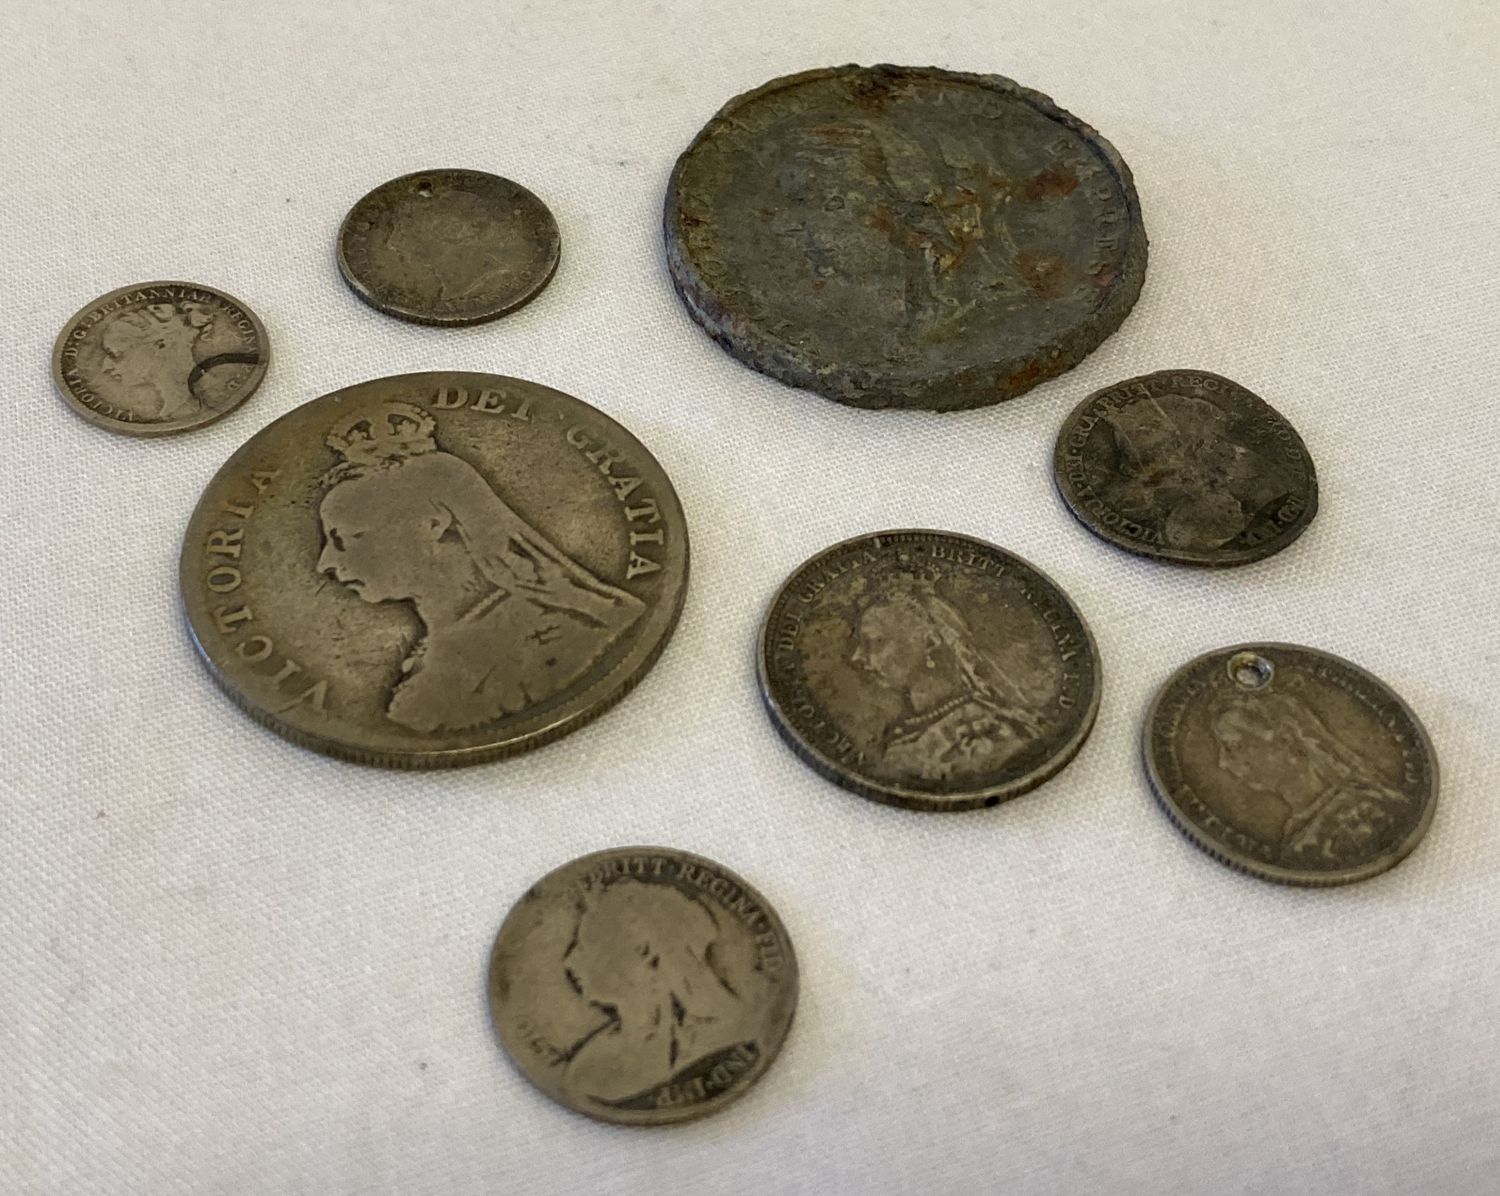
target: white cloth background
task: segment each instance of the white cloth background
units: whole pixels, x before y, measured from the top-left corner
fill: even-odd
[[[1496,6],[1479,0],[1224,4],[1163,0],[865,0],[861,3],[359,3],[9,0],[0,57],[0,334],[5,370],[0,928],[0,1191],[51,1193],[1205,1193],[1494,1193],[1500,1186],[1500,771],[1493,752],[1500,692],[1494,382],[1500,362]],[[676,639],[637,693],[588,729],[521,759],[443,774],[400,774],[342,764],[286,744],[232,707],[194,659],[178,609],[175,562],[183,526],[206,480],[244,438],[297,403],[363,378],[434,367],[488,370],[536,379],[594,403],[638,433],[675,479],[693,534],[692,588]],[[690,322],[670,289],[657,227],[672,160],[722,101],[777,74],[843,61],[892,61],[1004,73],[1050,94],[1110,137],[1134,170],[1152,243],[1146,290],[1124,327],[1078,369],[1008,405],[952,416],[860,413],[771,382],[732,361]],[[781,747],[756,699],[751,647],[766,601],[795,564],[849,534],[900,525],[946,528],[998,541],[1049,571],[1091,620],[1106,665],[1103,712],[1081,756],[1041,791],[985,813],[928,817],[871,804],[822,782]],[[666,843],[721,859],[769,895],[792,931],[804,971],[799,1015],[781,1060],[746,1099],[714,1119],[658,1132],[609,1128],[563,1111],[527,1087],[495,1045],[482,993],[487,952],[502,916],[531,880],[578,853],[625,843]],[[1177,836],[1149,798],[1137,748],[1144,705],[1169,672],[1196,652],[1254,637],[1306,642],[1353,658],[1390,682],[1422,716],[1441,754],[1442,798],[1428,839],[1393,873],[1339,892],[1285,890],[1230,873]],[[1091,539],[1054,496],[1047,464],[1058,422],[1081,396],[1113,379],[1180,364],[1226,373],[1264,396],[1299,427],[1318,463],[1324,509],[1292,550],[1222,575],[1153,565]],[[337,276],[332,236],[350,203],[388,176],[447,163],[493,170],[533,188],[556,212],[565,246],[557,279],[523,312],[464,331],[407,326],[362,306]],[[172,441],[136,442],[89,427],[52,392],[48,355],[62,322],[97,293],[157,277],[222,285],[262,315],[274,344],[266,382],[232,418]]]

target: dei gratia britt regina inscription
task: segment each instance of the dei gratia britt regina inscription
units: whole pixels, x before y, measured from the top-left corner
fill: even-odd
[[[586,403],[534,383],[482,374],[428,373],[374,380],[314,400],[267,427],[235,454],[210,484],[189,526],[181,561],[181,588],[194,639],[216,679],[247,711],[306,746],[371,763],[418,767],[470,763],[533,747],[580,725],[623,696],[656,659],[674,628],[686,585],[688,550],[681,505],[660,466],[632,435]]]

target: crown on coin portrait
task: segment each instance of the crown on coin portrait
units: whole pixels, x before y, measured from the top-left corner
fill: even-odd
[[[944,575],[940,566],[922,554],[902,551],[890,571],[883,572],[883,584],[871,582],[855,582],[852,609],[856,614],[873,606],[897,603],[916,603],[923,606],[942,597],[937,587]]]
[[[325,439],[325,444],[344,459],[330,473],[343,476],[400,463],[412,457],[436,451],[434,436],[436,421],[430,413],[416,404],[402,401],[390,401],[381,404],[372,412],[352,413],[334,425]]]
[[[929,591],[935,590],[937,584],[944,576],[942,569],[930,560],[924,560],[920,554],[909,554],[904,552],[899,554],[896,566],[891,572],[892,579],[911,589]]]

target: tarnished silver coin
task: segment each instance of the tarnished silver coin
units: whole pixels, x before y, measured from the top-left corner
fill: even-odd
[[[640,1125],[675,1123],[714,1113],[745,1093],[774,1061],[791,1026],[798,995],[798,967],[788,933],[766,899],[731,871],[707,859],[665,847],[630,847],[586,855],[551,872],[534,885],[508,914],[494,943],[487,990],[499,1040],[524,1076],[559,1104],[603,1121]]]
[[[629,432],[588,404],[536,383],[479,373],[432,371],[363,382],[311,401],[264,428],[235,453],[209,484],[187,528],[179,580],[193,638],[219,684],[253,715],[298,743],[366,763],[416,767],[466,764],[525,750],[576,729],[622,697],[657,659],[676,624],[687,582],[689,541],[677,496],[657,461]]]
[[[122,288],[97,299],[75,315],[58,336],[52,356],[53,377],[66,402],[87,421],[114,432],[143,437],[161,436],[198,428],[221,418],[247,399],[260,383],[269,362],[269,345],[265,328],[249,308],[223,291],[191,283],[164,280]]]
[[[1152,787],[1162,808],[1190,840],[1224,863],[1267,880],[1297,885],[1326,886],[1363,880],[1391,868],[1410,853],[1428,830],[1438,794],[1438,769],[1433,747],[1417,716],[1380,680],[1345,659],[1312,648],[1273,643],[1236,645],[1199,656],[1173,675],[1155,698],[1147,719],[1143,751]]]
[[[924,810],[961,810],[990,806],[1033,789],[1059,771],[1078,752],[1092,728],[1099,704],[1101,665],[1091,633],[1071,601],[1051,580],[1024,560],[983,541],[943,532],[904,529],[861,536],[833,546],[803,564],[782,587],[765,618],[759,648],[759,672],[765,703],[780,734],[800,757],[834,783],[875,800]]]
[[[664,213],[667,258],[675,287],[693,318],[734,357],[775,378],[857,407],[968,409],[1010,398],[1076,365],[1120,325],[1138,297],[1146,270],[1147,240],[1130,172],[1116,150],[1093,129],[1040,94],[1005,78],[926,68],[852,65],[785,76],[729,101],[681,155],[671,176]]]
[[[344,278],[358,296],[377,310],[415,323],[452,326],[482,323],[522,307],[543,290],[557,268],[560,252],[559,232],[552,214],[536,195],[509,179],[474,170],[436,169],[402,176],[379,186],[359,200],[347,215],[338,234],[338,263]]]
[[[1273,555],[1299,537],[1318,511],[1318,488],[1312,459],[1294,427],[1267,403],[1232,380],[1199,370],[1165,370],[1115,384],[1089,395],[1064,421],[1054,452],[1054,478],[1061,496],[1079,521],[1098,536],[1137,554],[1178,563],[1209,566],[1243,565]]]

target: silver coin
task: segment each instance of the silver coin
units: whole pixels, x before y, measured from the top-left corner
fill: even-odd
[[[260,321],[248,307],[222,290],[179,281],[161,281],[128,286],[104,295],[77,313],[59,334],[52,354],[52,375],[64,399],[84,419],[110,431],[140,437],[161,436],[202,427],[230,413],[250,396],[263,378],[269,361],[268,337]]]
[[[246,710],[288,738],[321,751],[373,764],[428,768],[478,762],[536,747],[581,726],[624,696],[657,659],[675,627],[687,584],[688,544],[683,514],[670,481],[647,449],[620,425],[586,403],[533,382],[469,372],[430,372],[372,380],[315,399],[268,425],[248,441],[211,480],[190,522],[181,557],[180,584],[192,635],[215,680]]]
[[[338,235],[338,264],[353,292],[377,310],[411,322],[449,326],[479,324],[520,308],[537,296],[552,278],[560,259],[560,234],[551,212],[539,198],[518,183],[481,171],[436,168],[392,179],[361,198],[346,216]]]
[[[1438,792],[1438,766],[1432,744],[1415,714],[1387,685],[1355,664],[1328,653],[1294,644],[1239,644],[1202,655],[1175,672],[1155,698],[1147,718],[1143,751],[1152,788],[1163,809],[1188,839],[1225,864],[1267,880],[1297,885],[1326,886],[1365,880],[1395,866],[1417,846],[1431,823]]]
[[[1318,509],[1318,488],[1312,459],[1294,427],[1270,405],[1230,379],[1200,370],[1163,370],[1115,384],[1089,395],[1064,421],[1054,451],[1054,481],[1075,518],[1096,535],[1132,552],[1169,562],[1215,567],[1245,564],[1270,556],[1298,539]]]
[[[781,587],[763,623],[758,657],[762,692],[773,722],[789,746],[816,771],[845,788],[883,802],[924,810],[962,810],[995,805],[1044,783],[1076,755],[1092,728],[1099,704],[1101,667],[1094,641],[1080,613],[1054,582],[1021,558],[980,540],[944,532],[909,530],[869,534],[840,543],[809,560]]]
[[[716,1112],[748,1091],[776,1058],[792,1022],[798,994],[798,965],[787,931],[765,898],[727,868],[696,855],[660,847],[629,847],[586,855],[553,871],[532,886],[506,917],[493,947],[488,990],[494,1024],[502,1045],[523,1075],[556,1102],[602,1121],[639,1125],[674,1123]]]

